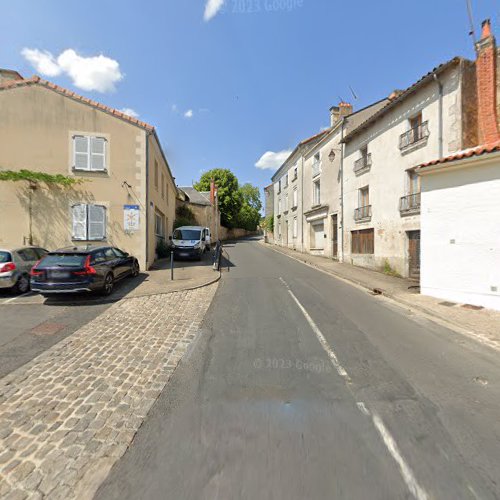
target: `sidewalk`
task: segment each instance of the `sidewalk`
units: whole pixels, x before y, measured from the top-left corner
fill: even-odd
[[[262,242],[266,247],[286,255],[299,261],[366,289],[389,298],[413,310],[429,316],[435,321],[457,332],[473,338],[478,341],[500,351],[500,312],[486,309],[478,310],[465,309],[462,304],[453,304],[437,299],[419,294],[419,290],[416,283],[410,280],[386,275],[379,272],[334,261],[328,258],[301,253],[290,249],[268,244]]]

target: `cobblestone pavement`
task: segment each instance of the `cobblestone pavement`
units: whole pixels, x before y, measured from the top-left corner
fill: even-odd
[[[72,335],[32,361],[0,380],[0,499],[46,498],[52,499],[91,498],[114,463],[123,455],[154,402],[166,384],[177,364],[196,335],[217,288],[216,284],[195,290],[128,299],[116,304]]]

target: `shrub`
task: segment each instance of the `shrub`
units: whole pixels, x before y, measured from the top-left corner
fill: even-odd
[[[158,256],[159,259],[169,257],[170,253],[170,250],[168,246],[164,240],[160,240],[158,243],[156,248],[156,252]]]

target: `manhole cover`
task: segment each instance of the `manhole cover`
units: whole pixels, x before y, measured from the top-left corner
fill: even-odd
[[[466,304],[462,305],[463,308],[471,310],[481,310],[485,308],[481,306],[477,306],[469,304]]]
[[[441,302],[438,304],[444,306],[448,307],[452,307],[457,305],[456,303],[445,301]]]
[[[52,335],[57,333],[61,330],[67,326],[64,324],[58,323],[44,322],[31,329],[31,333],[38,335]]]

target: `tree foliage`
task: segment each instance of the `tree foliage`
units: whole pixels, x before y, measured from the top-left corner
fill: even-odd
[[[199,182],[193,186],[199,191],[209,191],[212,178],[218,189],[218,199],[222,225],[229,228],[233,228],[237,226],[239,212],[242,205],[242,196],[240,192],[238,180],[234,174],[228,169],[213,169],[203,174]]]
[[[15,182],[24,181],[35,183],[44,183],[48,185],[56,185],[64,187],[70,187],[74,185],[80,184],[85,181],[79,178],[71,177],[60,174],[51,174],[40,172],[32,171],[25,169],[17,171],[7,170],[0,170],[0,181],[11,181]]]
[[[174,222],[174,228],[185,226],[197,225],[196,217],[191,209],[188,206],[182,205],[176,208],[176,218]]]

